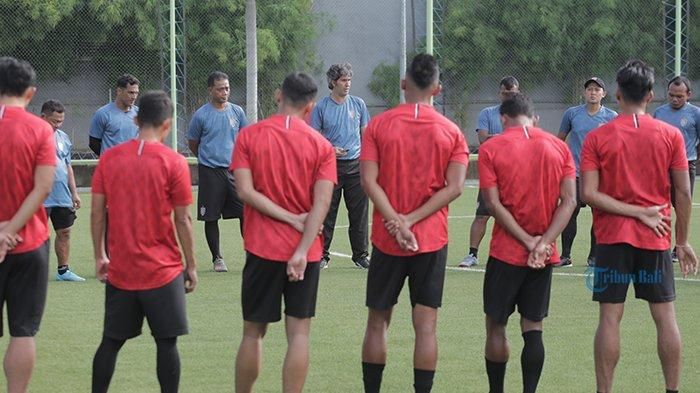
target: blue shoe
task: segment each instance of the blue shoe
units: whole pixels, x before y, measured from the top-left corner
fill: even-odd
[[[56,273],[56,281],[81,282],[87,281],[85,279],[72,272],[71,270],[67,270],[65,273],[61,274]]]

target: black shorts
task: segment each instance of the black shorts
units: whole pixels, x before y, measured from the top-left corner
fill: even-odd
[[[576,196],[577,206],[582,207],[588,206],[582,201],[581,194],[581,188],[582,184],[580,179],[578,176],[576,179]]]
[[[228,169],[220,167],[212,168],[199,164],[198,167],[199,185],[198,192],[198,214],[197,219],[200,221],[215,221],[223,217],[224,219],[239,218],[243,218],[243,204],[237,194],[234,177]]]
[[[441,306],[442,300],[447,254],[447,245],[439,250],[433,252],[423,253],[411,256],[394,256],[383,253],[375,245],[373,247],[367,281],[366,298],[366,306],[372,309],[381,310],[388,310],[396,304],[406,278],[408,277],[410,300],[413,307],[418,304],[437,309]]]
[[[241,297],[243,316],[244,321],[263,323],[278,322],[281,318],[281,301],[284,296],[285,309],[284,313],[289,316],[302,319],[314,317],[315,312],[319,279],[319,262],[313,262],[307,263],[303,281],[291,282],[287,279],[287,263],[266,260],[248,252],[242,276],[242,293]]]
[[[593,300],[602,303],[624,303],[630,282],[635,286],[635,297],[653,303],[672,302],[675,298],[675,289],[673,265],[671,258],[670,251],[661,251],[640,249],[624,243],[617,244],[599,244],[596,249],[596,266],[588,271],[587,284],[593,292]]]
[[[484,312],[497,323],[506,324],[510,315],[514,312],[516,304],[520,315],[524,318],[534,322],[542,321],[548,314],[551,287],[552,265],[548,265],[542,269],[532,269],[528,267],[515,266],[489,256],[486,268],[483,291]]]
[[[68,228],[72,227],[77,217],[74,209],[70,207],[48,207],[45,208],[47,216],[48,216],[52,223],[54,230],[59,230]]]
[[[2,316],[2,306],[7,303],[7,311],[9,330],[11,337],[34,337],[39,329],[44,310],[47,291],[49,243],[48,241],[35,250],[23,253],[6,255],[5,259],[0,265],[0,336],[3,336]]]
[[[181,272],[170,283],[158,288],[146,290],[123,290],[106,283],[105,301],[104,336],[119,340],[132,338],[141,335],[144,316],[147,320],[153,337],[158,338],[170,338],[188,334],[185,297],[184,276]]]
[[[484,216],[488,217],[492,215],[491,214],[488,209],[482,194],[483,193],[480,189],[477,196],[476,209],[475,216]]]

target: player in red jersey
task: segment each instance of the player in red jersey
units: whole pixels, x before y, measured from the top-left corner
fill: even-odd
[[[14,393],[26,392],[32,372],[36,355],[34,338],[39,328],[45,306],[48,272],[48,244],[49,234],[46,212],[41,206],[52,189],[56,160],[56,153],[52,127],[48,123],[25,110],[36,91],[36,76],[31,64],[11,57],[0,57],[0,202],[0,286],[0,315],[3,304],[7,304],[8,324],[11,338],[5,354],[4,367],[7,384],[7,392]]]
[[[536,392],[544,361],[544,345],[542,340],[543,320],[548,314],[553,263],[559,262],[559,256],[553,244],[566,226],[576,206],[575,180],[576,174],[573,158],[567,145],[553,135],[533,125],[533,110],[531,102],[523,95],[518,93],[503,102],[499,110],[504,129],[502,135],[483,144],[479,153],[480,188],[486,204],[496,220],[493,231],[484,281],[484,311],[486,315],[486,334],[485,359],[490,388],[493,393],[503,392],[505,371],[510,352],[506,331],[507,322],[516,305],[521,316],[520,323],[524,344],[521,360],[523,379],[523,392]]]
[[[676,320],[674,304],[675,294],[673,266],[669,250],[671,246],[670,209],[671,186],[675,188],[676,239],[676,251],[683,275],[697,272],[698,260],[688,241],[691,210],[691,195],[684,139],[679,130],[646,114],[646,109],[653,96],[654,70],[640,60],[631,60],[618,70],[617,77],[618,89],[616,95],[620,108],[620,116],[591,132],[585,139],[581,156],[582,200],[593,207],[593,225],[598,245],[593,281],[593,300],[600,303],[599,323],[594,342],[595,367],[598,392],[611,392],[614,371],[620,355],[620,323],[623,315],[625,298],[630,282],[634,284],[636,297],[647,301],[657,330],[658,350],[666,385],[667,392],[678,391],[681,368],[681,339]],[[640,171],[639,162],[644,162],[644,169]]]
[[[432,56],[420,53],[412,61],[406,77],[402,82],[407,103],[385,112],[371,120],[363,138],[360,160],[363,187],[374,204],[372,235],[373,248],[367,281],[366,304],[369,309],[362,354],[363,379],[366,392],[379,392],[387,351],[386,336],[394,306],[406,279],[408,277],[415,336],[414,361],[414,387],[416,392],[430,392],[437,363],[437,341],[436,337],[437,309],[441,306],[447,253],[448,234],[447,227],[448,204],[459,196],[463,189],[469,158],[464,136],[456,125],[438,113],[430,104],[430,99],[440,92],[438,65]]]
[[[312,78],[304,73],[295,73],[286,77],[276,97],[279,109],[277,114],[242,130],[237,139],[230,168],[234,174],[239,195],[244,204],[244,244],[247,254],[242,280],[243,335],[236,359],[235,386],[238,393],[251,392],[261,368],[262,343],[268,324],[281,320],[280,310],[283,297],[288,348],[283,367],[283,389],[285,393],[301,392],[308,372],[310,322],[315,313],[320,263],[323,245],[319,231],[328,210],[337,176],[334,150],[331,144],[303,120],[312,107],[318,89]]]
[[[146,317],[157,346],[157,374],[162,392],[176,392],[179,386],[180,362],[176,343],[177,337],[188,333],[184,294],[195,290],[197,277],[192,226],[189,205],[193,202],[189,168],[183,156],[161,143],[170,130],[173,107],[167,95],[162,90],[146,93],[140,100],[141,107],[136,119],[140,131],[137,138],[110,149],[102,154],[93,178],[91,224],[97,278],[106,283],[105,317],[103,337],[93,361],[92,392],[107,392],[118,353],[126,340],[140,335],[144,317]],[[109,244],[105,245],[106,211],[109,204]],[[182,255],[175,237],[175,229],[187,264],[183,275]]]

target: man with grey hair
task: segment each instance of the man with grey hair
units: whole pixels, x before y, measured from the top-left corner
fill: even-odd
[[[318,101],[311,115],[311,126],[320,132],[333,145],[337,161],[337,180],[330,207],[323,226],[324,249],[321,263],[323,268],[327,267],[330,260],[329,250],[332,239],[341,196],[343,193],[348,214],[349,224],[349,235],[352,251],[352,259],[356,266],[367,269],[369,265],[368,256],[368,199],[361,186],[360,180],[359,163],[361,135],[368,123],[369,116],[365,102],[360,98],[349,94],[353,72],[349,63],[331,65],[326,74],[331,94]]]

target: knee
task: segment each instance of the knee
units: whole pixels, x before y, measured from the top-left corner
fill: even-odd
[[[70,239],[70,229],[68,228],[64,229],[63,229],[56,231],[57,242],[58,241],[69,241]]]

